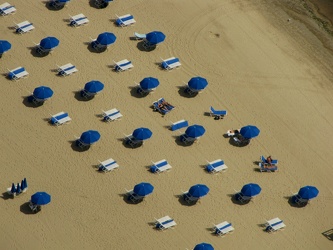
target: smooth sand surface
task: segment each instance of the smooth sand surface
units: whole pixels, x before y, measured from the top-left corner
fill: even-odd
[[[332,157],[333,139],[332,39],[311,18],[284,5],[284,1],[244,0],[233,1],[208,0],[158,1],[154,0],[114,1],[105,9],[96,9],[86,1],[72,1],[64,9],[57,11],[49,10],[42,1],[10,1],[18,8],[15,15],[1,17],[0,38],[11,42],[13,48],[0,59],[1,85],[0,111],[1,115],[1,186],[3,191],[26,176],[29,187],[27,193],[13,199],[4,195],[0,202],[1,225],[0,249],[189,249],[201,242],[208,242],[218,249],[331,249],[333,243],[321,234],[333,227],[333,178]],[[197,144],[185,147],[177,143],[177,137],[185,130],[171,132],[168,127],[171,123],[183,119],[205,126],[206,132]],[[223,135],[228,129],[239,128],[249,124],[256,125],[262,133],[246,147],[234,147]],[[153,51],[141,51],[138,41],[130,39],[134,32],[146,33],[157,29],[166,34],[166,41]],[[143,181],[151,183],[156,189],[143,203],[133,205],[124,201],[124,191]],[[306,184],[316,186],[321,193],[305,208],[292,207],[287,198]],[[210,189],[210,193],[194,206],[183,205],[177,196],[196,183],[206,184]],[[251,182],[260,184],[262,190],[252,203],[242,206],[232,202],[231,196],[244,185]],[[137,127],[149,127],[154,136],[138,149],[126,148],[122,143],[125,134],[130,134]],[[46,85],[54,90],[54,96],[42,106],[34,108],[25,105],[24,98],[40,85]],[[88,50],[90,39],[105,31],[113,32],[118,38],[107,52],[97,53]],[[99,130],[102,138],[86,152],[79,152],[72,145],[76,136],[89,129]],[[179,88],[196,75],[205,77],[210,84],[201,94],[193,98],[186,97]],[[104,90],[91,101],[79,101],[74,94],[90,80],[99,80],[105,84]],[[132,94],[135,83],[148,76],[157,77],[161,84],[152,95],[140,98]],[[36,57],[31,48],[45,36],[56,36],[61,43],[50,56]],[[45,191],[52,195],[52,201],[36,214],[30,214],[27,205],[31,195],[38,191]],[[259,173],[257,162],[260,155],[271,155],[279,160],[279,171],[275,173]],[[222,158],[229,168],[224,174],[208,175],[203,168],[207,160],[213,160]],[[211,226],[224,221],[230,221],[235,229],[234,233],[222,238],[212,235]],[[177,107],[164,117],[152,110],[151,103],[162,97]],[[178,223],[174,229],[160,232],[153,229],[154,218],[159,218],[168,215]],[[265,233],[261,224],[275,217],[281,218],[286,225],[285,230],[272,234]],[[146,171],[151,162],[167,159],[173,167],[170,172],[156,175]],[[72,119],[70,124],[59,127],[48,125],[47,118],[61,111],[68,112]],[[118,170],[105,174],[98,173],[95,168],[99,161],[114,158],[120,166]],[[99,116],[101,111],[116,108],[124,115],[121,121],[104,124]],[[168,73],[158,67],[161,58],[179,57],[183,66]],[[29,77],[16,82],[6,79],[5,73],[21,65],[29,72]],[[120,28],[114,25],[112,18],[131,13],[137,22],[133,27]],[[90,21],[87,26],[76,28],[68,27],[68,17],[81,13],[85,14]],[[37,29],[25,35],[15,34],[12,25],[25,20],[32,22]],[[56,65],[62,65],[73,63],[80,71],[68,77],[56,77]],[[132,61],[134,68],[129,72],[114,73],[109,66],[125,58]],[[216,120],[206,115],[210,107],[228,110],[228,115],[222,120]]]

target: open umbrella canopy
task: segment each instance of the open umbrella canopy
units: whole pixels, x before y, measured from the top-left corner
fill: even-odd
[[[159,80],[153,77],[148,77],[144,78],[140,83],[140,87],[144,90],[147,90],[156,88],[159,84]]]
[[[303,199],[312,199],[316,197],[317,197],[317,196],[319,192],[319,191],[316,187],[312,186],[305,186],[301,188],[300,189],[298,193],[299,196]]]
[[[24,187],[25,189],[29,187],[28,186],[26,178],[23,179],[24,183]]]
[[[59,44],[59,40],[57,38],[53,37],[47,37],[43,39],[40,42],[40,46],[45,49],[52,49],[58,46]]]
[[[247,125],[247,126],[241,128],[240,133],[244,138],[250,139],[258,136],[260,132],[260,130],[255,126],[251,125]]]
[[[140,183],[134,186],[133,192],[138,195],[141,196],[146,196],[152,193],[154,189],[154,187],[149,183],[143,182],[141,183]]]
[[[153,31],[147,34],[146,35],[146,40],[151,44],[156,44],[160,43],[164,41],[166,37],[162,32],[158,31]]]
[[[81,142],[83,142],[85,144],[90,145],[96,142],[100,139],[100,135],[98,131],[93,130],[89,130],[87,131],[82,133],[80,138]]]
[[[199,91],[205,89],[207,87],[208,83],[206,79],[199,76],[195,77],[194,77],[189,80],[188,85],[190,89],[191,87],[191,89]]]
[[[8,41],[4,40],[0,40],[0,54],[4,53],[11,49],[11,45]]]
[[[86,83],[84,88],[87,92],[92,93],[94,94],[99,92],[103,90],[104,86],[104,84],[99,81],[95,80],[91,81],[87,83]]]
[[[192,249],[195,250],[214,250],[214,248],[211,244],[207,243],[203,243],[205,242],[198,244]]]
[[[71,0],[57,0],[58,2],[63,3],[69,2]]]
[[[199,198],[204,196],[208,194],[209,190],[209,189],[206,185],[202,184],[197,184],[193,186],[189,189],[188,193],[193,197]]]
[[[38,99],[43,100],[45,100],[51,97],[52,97],[53,93],[52,89],[46,86],[42,86],[35,88],[33,92],[33,96]]]
[[[205,128],[203,126],[195,124],[190,126],[186,129],[185,134],[189,137],[194,138],[201,137],[205,132]]]
[[[135,139],[140,140],[144,140],[148,139],[152,136],[152,132],[147,128],[141,127],[142,128],[138,128],[134,130],[132,134]]]
[[[258,195],[261,191],[261,187],[257,184],[253,183],[249,183],[249,184],[244,185],[242,189],[241,188],[241,193],[245,196],[252,197]]]
[[[35,193],[35,194],[31,196],[31,202],[36,205],[45,205],[49,203],[50,203],[51,199],[51,197],[48,193],[44,192],[39,192]]]
[[[101,44],[102,45],[107,45],[105,46],[113,44],[116,40],[116,36],[112,33],[108,32],[106,32],[99,34],[99,36],[97,38],[97,42]]]

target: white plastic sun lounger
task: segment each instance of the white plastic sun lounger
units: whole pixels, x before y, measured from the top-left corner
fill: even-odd
[[[152,162],[153,164],[150,168],[151,172],[156,173],[161,173],[169,170],[173,167],[166,161],[168,160],[163,159],[163,160],[156,162]]]
[[[180,67],[181,65],[180,60],[179,62],[179,58],[173,57],[166,59],[162,59],[161,67],[164,69],[169,70]]]
[[[5,15],[14,14],[16,12],[16,8],[7,2],[1,5],[0,6],[0,15],[5,16]]]
[[[60,112],[52,116],[50,120],[51,124],[53,124],[57,126],[64,124],[71,121],[72,120],[69,116],[68,113],[62,112]]]
[[[70,63],[64,65],[62,66],[58,66],[57,64],[59,74],[63,76],[68,76],[78,71],[78,70],[75,66]]]
[[[135,32],[134,31],[134,35],[136,39],[137,40],[141,40],[146,38],[146,34],[142,34]]]
[[[114,60],[115,65],[114,66],[114,70],[118,72],[122,72],[123,71],[132,69],[135,66],[131,63],[132,62],[126,59],[125,59],[123,60],[122,60],[118,62],[115,62]]]
[[[123,116],[118,109],[115,108],[107,111],[103,111],[103,120],[108,122],[118,120],[120,120]]]
[[[207,161],[208,163],[207,167],[206,165],[206,170],[210,173],[217,173],[222,171],[226,171],[228,167],[225,165],[223,160],[219,159],[211,162]]]
[[[80,14],[74,16],[70,16],[70,25],[76,27],[83,25],[88,24],[89,20],[87,18],[84,14],[80,13]]]
[[[232,233],[234,231],[234,227],[233,229],[232,224],[226,221],[223,222],[217,225],[214,225],[215,231],[216,234],[220,236],[223,236],[229,233]]]
[[[28,32],[34,29],[35,29],[35,28],[32,23],[31,23],[28,21],[24,21],[15,25],[16,31],[18,33],[23,34]]]
[[[8,77],[9,79],[14,80],[19,80],[20,78],[24,78],[28,76],[29,74],[25,69],[24,67],[18,67],[12,70],[9,70]]]
[[[155,221],[155,226],[157,229],[164,230],[170,228],[171,228],[177,225],[175,221],[169,216],[165,216],[159,219],[156,219],[155,217],[156,223]]]
[[[131,14],[125,14],[127,15],[120,16],[120,17],[116,15],[117,17],[116,24],[121,27],[123,27],[131,25],[136,23],[135,19],[134,18]]]
[[[286,226],[283,222],[282,220],[277,217],[277,218],[272,219],[266,222],[268,223],[265,224],[266,228],[266,231],[271,232],[276,232],[276,231],[284,229]]]
[[[100,162],[99,169],[99,171],[108,172],[113,170],[119,167],[119,166],[115,160],[111,158],[102,162]]]

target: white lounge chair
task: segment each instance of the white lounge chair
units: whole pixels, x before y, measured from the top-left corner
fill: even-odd
[[[131,25],[136,23],[135,19],[134,18],[131,14],[125,14],[127,15],[120,16],[120,17],[116,15],[117,16],[116,23],[118,26],[123,27]]]
[[[169,216],[165,216],[159,219],[156,219],[155,217],[156,223],[155,221],[155,226],[157,229],[164,230],[170,228],[171,228],[177,225],[175,221]]]
[[[24,67],[18,67],[12,70],[9,70],[8,77],[9,79],[14,80],[19,80],[19,79],[27,77],[29,74],[25,69]]]
[[[224,236],[229,233],[232,233],[234,231],[234,227],[233,229],[232,224],[226,221],[223,222],[217,225],[214,225],[215,233],[216,234],[220,236]]]
[[[277,218],[272,219],[268,221],[267,220],[265,225],[266,227],[266,231],[271,232],[276,232],[276,231],[284,229],[286,226],[283,222],[282,220],[277,217]]]
[[[122,60],[118,62],[116,62],[114,61],[115,64],[114,67],[113,67],[116,72],[121,72],[123,71],[132,69],[135,66],[131,63],[132,62],[126,59],[125,59],[123,60]]]
[[[170,127],[171,130],[173,131],[178,130],[185,127],[188,127],[188,121],[187,121],[183,119],[184,120],[176,121],[178,122],[173,122],[171,126]]]
[[[146,38],[146,34],[142,34],[135,32],[134,31],[134,35],[137,41],[138,40],[142,40]]]
[[[7,2],[5,3],[0,5],[0,15],[5,16],[5,15],[14,14],[16,12],[16,8]]]
[[[58,70],[58,74],[64,76],[68,76],[78,71],[78,70],[75,66],[70,63],[64,65],[62,66],[58,66],[57,64]]]
[[[123,116],[118,109],[115,108],[107,111],[103,111],[103,120],[108,122],[118,120],[120,120]]]
[[[87,18],[84,14],[80,13],[80,14],[74,16],[70,16],[70,25],[76,27],[78,27],[82,25],[88,24],[89,20]]]
[[[100,162],[99,169],[98,169],[99,171],[108,172],[113,170],[119,167],[119,166],[115,160],[111,158],[102,162]]]
[[[222,171],[226,171],[228,167],[223,163],[225,162],[220,159],[210,162],[208,161],[207,160],[208,164],[206,167],[206,170],[210,173],[217,173]]]
[[[153,173],[159,173],[170,170],[173,167],[166,161],[168,160],[163,159],[163,160],[156,162],[151,162],[154,164],[150,167],[150,171]]]
[[[71,119],[68,114],[69,113],[62,112],[60,112],[52,116],[50,120],[51,124],[53,124],[57,126],[64,124],[71,121]]]
[[[35,28],[32,23],[31,23],[28,21],[24,21],[15,25],[16,30],[16,34],[17,33],[23,34],[28,32],[34,29],[35,29]]]
[[[179,58],[173,57],[166,59],[162,59],[161,67],[164,69],[169,70],[180,67],[181,65],[180,60],[179,62]]]

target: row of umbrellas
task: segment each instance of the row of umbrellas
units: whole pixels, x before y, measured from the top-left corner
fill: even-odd
[[[99,44],[107,46],[112,44],[116,41],[116,37],[113,33],[109,32],[106,32],[99,34],[96,40]],[[47,50],[51,50],[58,46],[59,44],[59,40],[55,37],[49,36],[41,40],[39,46],[43,49]],[[164,41],[166,36],[161,32],[159,31],[154,31],[147,34],[146,35],[146,39],[150,44],[155,45]],[[2,54],[6,52],[11,49],[11,43],[5,40],[0,40],[0,54]],[[64,1],[68,1],[66,0],[61,0]]]
[[[21,181],[21,185],[20,183],[17,183],[16,187],[14,183],[12,183],[11,192],[13,194],[19,194],[23,191],[28,188],[28,186],[26,178],[25,178]]]

